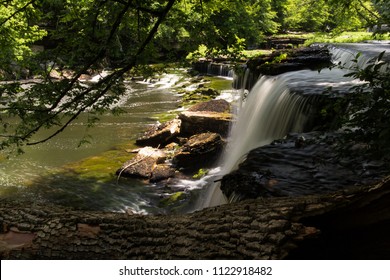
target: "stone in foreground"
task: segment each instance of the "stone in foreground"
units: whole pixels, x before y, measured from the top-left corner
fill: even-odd
[[[173,162],[178,168],[182,168],[192,170],[198,169],[200,167],[211,166],[215,161],[217,159],[225,144],[225,142],[218,133],[212,133],[208,132],[192,136],[189,139],[173,158]]]

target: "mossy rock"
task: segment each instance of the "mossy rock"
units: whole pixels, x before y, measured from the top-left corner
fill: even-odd
[[[177,192],[167,197],[162,199],[159,204],[160,207],[164,208],[177,206],[178,203],[181,203],[181,201],[187,198],[187,194],[184,192]]]
[[[89,157],[80,161],[68,164],[64,167],[69,171],[75,173],[79,176],[84,179],[96,179],[102,182],[107,182],[111,181],[116,178],[115,173],[119,166],[120,166],[126,161],[130,159],[133,155],[126,152],[123,148],[110,150],[102,153],[100,155]],[[131,147],[125,146],[129,149]]]
[[[211,88],[217,90],[228,90],[232,88],[232,80],[216,77],[211,77],[210,83],[207,85]]]
[[[185,92],[183,97],[182,98],[182,106],[185,107],[196,104],[202,102],[209,101],[215,98],[220,95],[219,91],[209,88],[203,87],[189,92]]]
[[[192,176],[193,179],[200,179],[207,175],[209,171],[210,170],[206,169],[200,168],[197,173]]]

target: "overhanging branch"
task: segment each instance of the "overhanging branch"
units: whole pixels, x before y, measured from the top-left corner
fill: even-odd
[[[25,4],[24,6],[17,10],[8,17],[1,22],[0,21],[0,26],[4,25],[7,22],[11,19],[16,15],[26,9],[27,7],[37,1],[35,0],[31,0],[31,1]]]
[[[129,62],[129,63],[122,68],[114,72],[98,82],[97,86],[104,85],[105,84],[104,88],[96,93],[92,100],[80,108],[64,125],[55,132],[46,138],[39,141],[31,142],[27,143],[27,145],[34,145],[45,142],[54,137],[64,130],[72,121],[76,119],[79,115],[96,102],[108,92],[112,85],[112,81],[115,81],[121,77],[125,73],[132,69],[137,63],[138,57],[143,53],[147,46],[152,40],[157,32],[159,27],[164,20],[167,15],[174,4],[176,0],[170,0],[167,4],[156,22],[152,28],[149,32],[148,35],[144,41],[139,47],[136,53]],[[79,99],[91,92],[96,86],[87,89],[81,94],[75,97],[72,102],[77,102],[77,99]],[[118,17],[116,22],[112,31],[120,26],[120,18],[122,18],[129,7],[126,7],[122,12],[120,17]],[[21,139],[27,140],[30,136],[41,128],[43,124],[34,130],[36,131],[32,131]],[[80,72],[76,79],[74,77],[72,82],[76,82],[81,73]],[[112,37],[115,32],[111,32],[109,37]],[[59,116],[57,115],[64,111],[60,110],[55,116]]]

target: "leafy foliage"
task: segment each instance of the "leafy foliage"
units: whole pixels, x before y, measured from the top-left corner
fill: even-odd
[[[39,16],[39,11],[34,6],[34,0],[21,0],[19,1],[7,1],[3,4],[0,5],[0,71],[1,69],[0,76],[9,75],[14,72],[18,72],[20,75],[19,77],[23,75],[22,68],[26,66],[32,55],[30,44],[42,38],[42,37],[46,35],[46,31],[40,28],[37,24],[37,19]]]
[[[337,32],[355,30],[371,25],[378,21],[380,17],[376,11],[371,1],[367,0],[285,0],[283,22],[282,24],[285,29],[295,29],[309,31],[332,31]]]
[[[88,111],[91,124],[101,114],[112,107],[121,97],[125,91],[122,81],[122,76],[138,64],[143,58],[143,54],[175,1],[146,1],[149,6],[137,6],[131,1],[120,1],[110,0],[97,2],[90,0],[79,1],[73,0],[68,0],[64,2],[39,2],[45,9],[49,3],[54,5],[56,12],[43,17],[37,12],[36,19],[44,20],[48,23],[57,21],[57,26],[50,32],[51,38],[55,45],[43,52],[33,53],[24,60],[18,59],[16,55],[9,58],[9,62],[13,63],[19,67],[11,73],[18,73],[19,69],[32,69],[32,74],[37,75],[40,79],[22,86],[21,81],[1,83],[0,88],[0,96],[4,104],[0,107],[3,125],[0,132],[2,140],[0,148],[16,145],[21,147],[25,142],[29,145],[44,142],[61,132],[82,113]],[[108,58],[120,60],[120,67],[95,83],[87,84],[80,82],[81,75],[102,68]],[[140,35],[131,41],[131,47],[122,48],[118,38],[123,29],[130,28],[133,23],[137,23],[132,32]],[[46,138],[38,140],[31,140],[35,132],[56,126],[58,128]],[[148,14],[148,20],[141,24],[142,16],[136,21],[132,16],[142,11]],[[68,68],[68,75],[62,75],[59,80],[53,77],[53,70],[65,73]],[[29,4],[22,7],[16,6],[15,11],[26,10]],[[10,46],[14,51],[26,47],[19,44],[17,49]],[[7,29],[7,22],[3,22],[2,28]],[[28,65],[19,64],[27,59]],[[8,16],[7,21],[12,20],[15,13],[12,17]],[[0,65],[6,69],[6,63]]]
[[[383,157],[390,157],[390,148],[388,144],[390,140],[390,66],[381,60],[385,52],[383,52],[376,61],[369,64],[363,69],[357,69],[347,75],[365,82],[355,86],[353,92],[346,98],[349,105],[348,112],[349,117],[345,119],[344,124],[348,128],[347,133],[348,139],[356,143],[362,142],[367,144],[368,150],[376,156]]]

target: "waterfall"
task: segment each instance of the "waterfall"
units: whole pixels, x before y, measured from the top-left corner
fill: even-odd
[[[233,69],[231,69],[231,64],[217,63],[210,62],[207,66],[207,74],[212,75],[224,77],[228,77],[233,78],[234,73]]]
[[[345,44],[341,46],[329,46],[335,64],[341,65],[345,69],[323,69],[319,71],[303,70],[291,72],[271,77],[262,76],[253,87],[247,97],[242,103],[242,108],[239,108],[238,113],[231,130],[229,143],[220,159],[221,167],[219,172],[210,179],[216,181],[236,168],[250,150],[268,144],[274,140],[282,138],[290,132],[302,132],[309,120],[310,102],[310,97],[322,95],[327,89],[332,88],[334,93],[343,94],[350,91],[352,87],[363,82],[349,77],[344,77],[348,70],[356,67],[357,54],[361,53],[357,60],[357,66],[363,68],[387,46],[376,47],[374,52],[371,44],[366,44],[355,49],[356,44],[350,45]],[[219,187],[219,183],[210,183],[200,199],[197,208],[202,208],[220,205],[227,202]],[[246,86],[244,80],[241,86]],[[387,53],[386,59],[390,59]]]
[[[375,62],[376,57],[383,51],[386,51],[383,60],[388,62],[390,59],[390,47],[389,43],[374,43],[356,43],[352,44],[341,44],[329,45],[328,48],[332,55],[332,60],[335,65],[339,65],[347,69],[353,69],[357,67],[360,69],[364,69],[370,63]],[[383,66],[382,69],[385,70],[386,66]]]
[[[222,77],[233,78],[235,74],[231,64],[229,63],[221,63],[205,61],[199,61],[195,63],[194,63],[192,68],[195,70],[201,72],[199,73],[204,73],[208,75],[218,76]]]
[[[293,77],[290,73],[274,77],[261,77],[252,89],[244,102],[231,131],[231,135],[228,146],[221,158],[222,166],[220,174],[224,175],[236,168],[243,156],[247,154],[251,149],[267,144],[276,139],[284,137],[289,132],[301,132],[303,129],[308,117],[305,113],[306,104],[309,99],[299,94],[291,94],[288,85]],[[203,207],[207,207],[214,206],[226,203],[225,199],[219,188],[219,184],[217,183],[209,187],[203,199]]]
[[[287,75],[270,78],[263,76],[253,88],[243,104],[243,108],[239,112],[237,120],[233,127],[227,155],[221,160],[224,162],[224,170],[229,171],[235,168],[240,157],[248,152],[252,149],[269,143],[273,140],[284,136],[291,131],[299,132],[303,130],[303,127],[306,120],[304,113],[305,104],[308,99],[298,94],[291,94],[288,85],[289,80]]]
[[[332,58],[333,62],[335,65],[339,65],[348,69],[352,69],[354,67],[358,66],[359,68],[363,68],[369,63],[372,58],[365,55],[356,56],[360,53],[358,51],[351,49],[347,49],[334,46],[330,46],[329,49],[330,50],[332,54]],[[357,59],[357,64],[356,61],[356,57]]]

